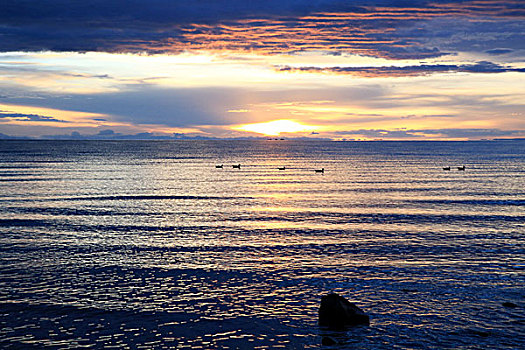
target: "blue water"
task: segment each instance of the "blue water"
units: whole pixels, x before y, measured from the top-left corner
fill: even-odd
[[[519,349],[525,346],[525,141],[451,142],[309,142],[272,141],[0,141],[0,349],[74,349],[78,348],[163,349],[174,348],[229,349],[320,348],[322,337],[328,335],[340,342],[333,349]],[[372,324],[335,333],[317,327],[317,313],[321,296],[332,291],[340,293],[370,315]],[[516,307],[503,307],[504,302],[514,303]],[[240,171],[230,165],[242,163]],[[325,167],[325,174],[313,172]],[[465,172],[455,169],[465,164]]]

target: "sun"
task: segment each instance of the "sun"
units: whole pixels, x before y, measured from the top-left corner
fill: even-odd
[[[318,128],[318,126],[306,125],[295,121],[282,119],[284,120],[276,120],[268,122],[241,125],[233,128],[237,130],[253,132],[262,134],[270,136],[275,136],[281,133],[286,133],[303,132],[312,131]]]

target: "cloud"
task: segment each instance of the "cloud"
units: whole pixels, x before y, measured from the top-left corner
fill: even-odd
[[[39,77],[45,77],[58,79],[61,78],[72,78],[112,79],[114,78],[106,74],[90,74],[65,71],[66,70],[48,68],[46,65],[31,63],[22,61],[23,56],[15,57],[20,61],[8,62],[9,57],[2,54],[0,64],[0,72],[11,75],[18,74],[38,74]]]
[[[68,121],[57,119],[53,117],[46,116],[34,114],[11,113],[9,112],[4,111],[0,111],[0,119],[7,119],[19,121],[42,122],[53,122],[68,123]]]
[[[83,134],[77,131],[74,131],[69,134],[48,135],[44,135],[38,138],[43,139],[66,140],[217,140],[220,138],[194,133],[172,133],[174,134],[161,133],[143,132],[132,134],[120,133],[110,129],[105,129],[96,134]],[[231,137],[230,139],[266,139],[263,137],[246,137],[239,136],[235,137]],[[5,134],[0,134],[1,139],[2,135],[6,138],[13,138]]]
[[[277,70],[282,71],[317,72],[343,74],[347,74],[365,77],[400,77],[428,75],[436,73],[454,73],[458,72],[477,73],[493,73],[516,72],[525,72],[525,68],[514,68],[486,61],[481,61],[474,64],[451,65],[449,64],[432,64],[434,65],[423,64],[415,66],[391,66],[369,67],[296,67],[286,66],[276,67]]]
[[[0,139],[4,140],[9,139],[29,139],[31,138],[27,137],[21,136],[23,137],[17,136],[12,136],[1,133],[0,134]]]
[[[525,130],[512,130],[490,129],[478,129],[474,128],[468,129],[445,129],[400,129],[396,130],[376,129],[360,129],[334,132],[333,134],[343,137],[348,137],[357,136],[369,138],[396,139],[426,139],[434,137],[436,138],[451,139],[476,139],[487,138],[510,137],[521,137],[525,136]]]
[[[113,122],[130,123],[134,125],[162,125],[172,127],[215,126],[224,126],[268,121],[267,113],[255,114],[255,109],[271,109],[283,104],[294,107],[294,104],[320,100],[331,100],[344,102],[350,99],[363,103],[380,98],[386,93],[384,88],[374,84],[366,84],[338,89],[326,88],[304,88],[282,87],[278,89],[234,88],[199,87],[195,88],[170,88],[144,84],[128,86],[119,91],[85,94],[76,94],[40,93],[34,97],[31,89],[3,101],[12,105],[36,106],[67,111],[78,111],[91,114],[107,116]],[[231,113],[230,110],[247,112]],[[286,109],[282,113],[290,113]]]
[[[496,49],[491,49],[484,51],[487,53],[491,55],[502,55],[510,53],[511,53],[515,50],[503,48],[494,48]]]
[[[437,57],[468,47],[478,50],[485,50],[504,45],[510,49],[522,47],[522,21],[524,14],[523,1],[493,1],[489,0],[436,2],[417,0],[397,2],[384,0],[343,2],[336,0],[270,0],[264,1],[220,0],[187,1],[165,0],[120,0],[108,1],[98,0],[82,1],[50,0],[33,1],[11,0],[0,4],[0,51],[79,51],[177,53],[186,50],[224,50],[269,53],[293,53],[298,51],[321,50],[398,59],[415,59]]]
[[[247,109],[239,109],[237,110],[234,109],[226,111],[229,113],[247,113],[251,111]]]
[[[365,84],[362,80],[331,76],[319,77],[304,74],[299,80],[283,79],[284,84],[250,84],[243,86],[225,88],[217,87],[174,87],[145,84],[120,85],[112,91],[103,91],[75,93],[56,91],[46,91],[32,87],[0,86],[2,109],[22,114],[33,114],[71,121],[52,131],[50,122],[40,122],[32,129],[22,121],[9,122],[3,118],[0,131],[6,134],[35,136],[45,134],[80,132],[87,134],[97,133],[103,128],[130,135],[143,131],[150,132],[201,132],[207,136],[230,137],[226,132],[236,125],[283,119],[291,119],[310,125],[324,125],[327,129],[318,129],[324,137],[329,130],[386,129],[405,127],[410,130],[423,129],[436,129],[452,125],[458,128],[469,128],[476,127],[520,130],[524,127],[520,112],[524,109],[519,74],[508,74],[497,77],[484,75],[470,76],[434,76],[427,78],[419,78],[416,85],[412,79],[400,79],[391,83],[386,80],[377,79]],[[464,71],[497,71],[509,67],[485,61],[465,66]],[[446,65],[456,68],[462,65]],[[315,83],[303,85],[303,81]],[[332,79],[339,83],[331,85]],[[446,87],[435,90],[435,86]]]

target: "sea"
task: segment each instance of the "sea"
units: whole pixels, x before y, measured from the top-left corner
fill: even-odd
[[[0,349],[475,349],[525,349],[525,141],[411,142],[336,142],[275,140],[86,141],[0,140]],[[321,296],[334,292],[348,299],[370,316],[370,325],[334,331],[317,326]]]

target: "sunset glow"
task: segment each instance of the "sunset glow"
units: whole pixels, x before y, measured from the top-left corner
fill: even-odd
[[[336,349],[341,350],[520,349],[524,346],[525,193],[525,0],[69,0],[1,0],[0,15],[0,348],[11,349]]]
[[[248,124],[239,126],[234,128],[237,130],[248,131],[271,136],[275,136],[284,133],[293,133],[309,131],[315,130],[319,128],[315,126],[305,125],[291,120],[276,120],[271,122]]]
[[[522,39],[523,9],[519,2],[491,1],[406,2],[388,5],[384,2],[356,1],[351,8],[329,0],[325,2],[288,1],[257,3],[220,0],[201,5],[160,0],[154,7],[145,2],[131,6],[107,5],[115,11],[75,3],[65,12],[45,1],[20,6],[0,5],[1,13],[9,14],[0,28],[0,103],[12,107],[0,109],[0,135],[65,138],[73,133],[95,138],[102,131],[106,138],[139,133],[140,137],[211,138],[240,138],[287,133],[302,137],[337,140],[346,139],[466,140],[525,137],[525,112],[523,82],[525,48]]]

